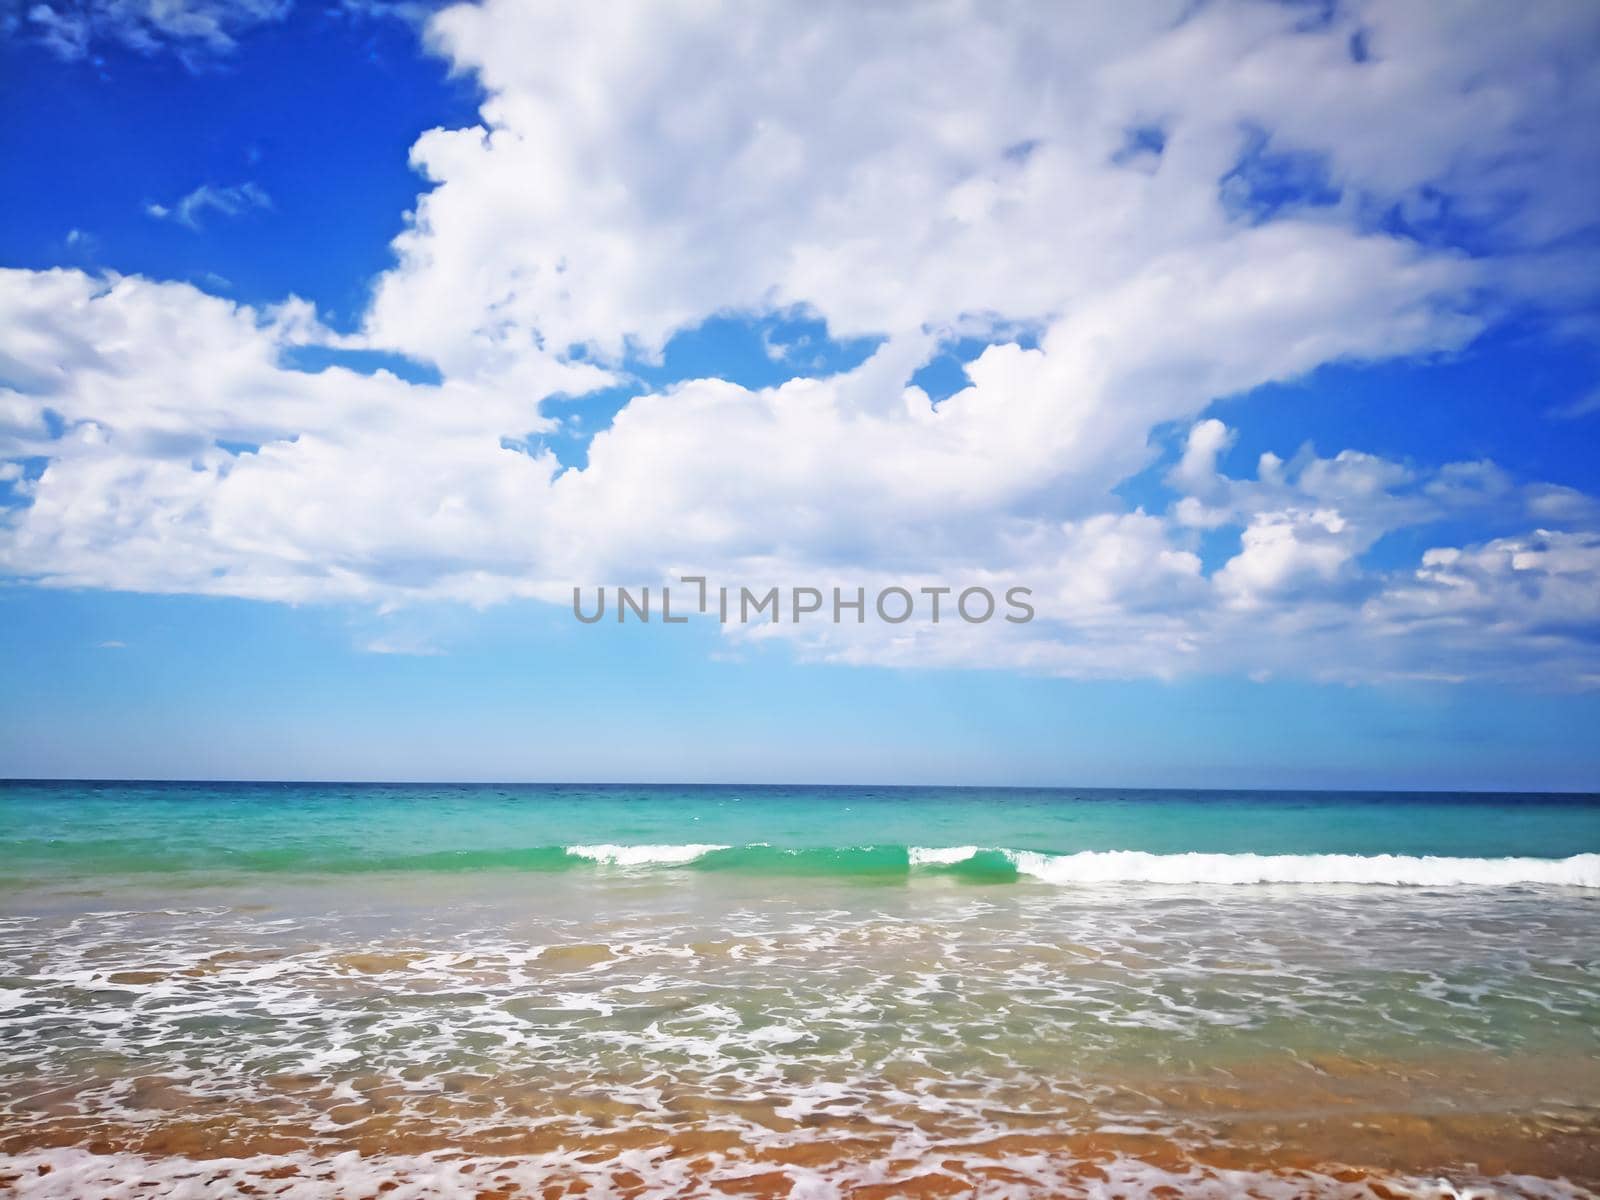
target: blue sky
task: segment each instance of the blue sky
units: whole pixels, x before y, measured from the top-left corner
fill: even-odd
[[[173,7],[82,0],[0,26],[0,535],[0,776],[562,779],[1595,789],[1600,771],[1600,305],[1595,304],[1600,25],[1587,5],[1546,2],[1492,37],[1467,15],[1267,4],[1154,7],[1130,21],[940,12],[692,15],[640,8],[600,23],[576,10],[498,2],[444,9],[191,0]],[[659,586],[688,569],[751,586],[1015,583],[1033,587],[1040,617],[1028,626],[582,627],[565,601],[573,584]]]

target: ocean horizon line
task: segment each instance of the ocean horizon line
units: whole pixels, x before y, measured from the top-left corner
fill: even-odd
[[[915,782],[910,783],[705,780],[466,779],[356,778],[89,776],[0,776],[0,786],[80,785],[103,786],[352,787],[356,788],[417,787],[449,788],[742,789],[837,791],[841,790],[1048,793],[1167,794],[1233,796],[1402,796],[1559,798],[1600,801],[1600,789],[1556,788],[1552,789],[1371,786],[1351,787],[1287,786],[1217,786],[1126,784],[1002,784]]]

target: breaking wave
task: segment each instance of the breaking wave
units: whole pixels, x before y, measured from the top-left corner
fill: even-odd
[[[712,843],[588,844],[456,849],[407,854],[340,842],[252,849],[90,842],[71,846],[22,842],[13,845],[17,859],[68,873],[144,874],[149,872],[292,873],[313,874],[506,871],[550,873],[585,869],[635,872],[660,870],[871,879],[946,876],[991,883],[1019,881],[1064,886],[1131,884],[1184,885],[1371,885],[1413,887],[1498,887],[1535,885],[1600,888],[1600,853],[1583,853],[1564,858],[1415,856],[1394,854],[1155,853],[1131,850],[1046,851],[1026,849],[888,844],[788,847],[762,843],[734,845]]]

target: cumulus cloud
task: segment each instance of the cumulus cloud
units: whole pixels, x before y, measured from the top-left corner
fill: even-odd
[[[1509,30],[1494,8],[1464,5],[1443,14],[1351,5],[1313,29],[1294,5],[1156,3],[1113,18],[1022,6],[807,7],[799,37],[794,13],[780,5],[682,8],[623,4],[600,21],[572,6],[493,0],[446,9],[428,26],[432,44],[489,89],[481,127],[428,133],[413,148],[413,162],[437,185],[420,200],[412,230],[397,243],[402,265],[381,281],[369,323],[374,337],[453,363],[508,339],[535,336],[561,348],[577,341],[615,358],[631,345],[646,353],[711,311],[812,305],[839,335],[909,333],[992,317],[1045,320],[1085,306],[1167,254],[1217,247],[1279,200],[1247,192],[1242,209],[1223,203],[1222,186],[1245,163],[1291,156],[1317,163],[1338,203],[1288,215],[1363,229],[1396,210],[1423,229],[1447,196],[1453,214],[1524,250],[1592,221],[1594,190],[1570,183],[1597,153],[1582,116],[1600,107],[1593,58],[1578,51],[1600,37],[1600,12],[1580,4],[1547,4]],[[1160,147],[1129,160],[1129,137]],[[461,301],[442,315],[431,299],[442,293]]]
[[[1369,678],[1505,675],[1587,680],[1594,614],[1562,604],[1590,566],[1593,499],[1479,463],[1421,465],[1286,446],[1241,478],[1220,469],[1234,435],[1205,412],[1213,401],[1334,363],[1458,350],[1510,306],[1572,304],[1574,291],[1516,269],[1593,217],[1568,181],[1585,119],[1600,116],[1592,62],[1571,48],[1600,31],[1592,6],[1540,4],[1508,33],[1496,10],[1341,7],[1321,21],[1285,5],[1146,6],[1117,16],[1021,6],[819,6],[587,7],[492,0],[443,10],[425,26],[430,45],[485,86],[481,126],[424,134],[411,157],[428,182],[357,334],[337,339],[301,301],[252,310],[184,285],[66,271],[0,273],[0,460],[36,463],[0,524],[0,565],[44,584],[385,604],[567,597],[571,583],[658,583],[686,570],[753,584],[1033,586],[1040,616],[1031,626],[763,627],[735,635],[790,640],[796,653],[844,662],[983,665],[1098,676],[1224,670]],[[761,318],[798,311],[878,347],[855,368],[757,389],[726,378],[692,378],[632,397],[571,470],[544,448],[554,399],[623,384],[676,334],[720,314]],[[440,383],[291,366],[294,347],[319,343],[395,351],[438,367]],[[1169,509],[1129,511],[1112,490],[1155,460],[1152,429],[1188,425]],[[1493,535],[1398,568],[1373,558],[1386,535],[1490,514]],[[935,404],[911,379],[940,349],[974,336],[990,345],[964,366],[968,384]],[[1441,197],[1488,251],[1465,255],[1439,236]],[[1421,615],[1468,588],[1483,599],[1444,626]],[[1519,575],[1494,574],[1502,538],[1530,537]],[[1238,548],[1208,570],[1199,540],[1237,534]]]
[[[1435,663],[1447,665],[1461,679],[1491,669],[1505,676],[1536,683],[1556,680],[1576,687],[1600,687],[1600,650],[1594,634],[1600,629],[1600,534],[1584,531],[1539,531],[1466,547],[1445,547],[1428,550],[1410,579],[1398,579],[1367,604],[1364,614],[1380,638],[1395,645],[1418,644],[1429,647]],[[1562,669],[1552,671],[1552,658]]]
[[[1180,519],[1187,496],[1161,516],[1141,511],[1011,529],[976,560],[925,576],[881,571],[868,576],[869,591],[886,586],[979,585],[998,592],[1020,579],[1033,586],[1038,619],[1024,627],[904,625],[885,630],[853,625],[812,628],[784,624],[739,631],[738,636],[791,640],[801,653],[820,660],[918,667],[979,664],[1087,677],[1172,676],[1197,672],[1243,672],[1260,679],[1283,675],[1333,682],[1492,679],[1544,686],[1591,687],[1600,681],[1600,616],[1590,591],[1600,564],[1600,537],[1591,511],[1571,515],[1578,529],[1546,529],[1464,546],[1435,545],[1414,565],[1386,566],[1372,561],[1372,551],[1387,535],[1486,520],[1525,527],[1545,508],[1546,486],[1509,481],[1488,507],[1479,491],[1453,486],[1461,478],[1505,473],[1476,462],[1421,469],[1349,450],[1323,459],[1307,446],[1288,460],[1265,453],[1253,479],[1232,479],[1215,472],[1194,482],[1216,500],[1217,525],[1234,528],[1238,545],[1209,573],[1193,548],[1192,524]],[[1232,432],[1210,418],[1192,428],[1188,447],[1228,445]]]
[[[501,434],[545,429],[536,397],[556,390],[588,390],[598,373],[582,366],[554,366],[530,392],[449,380],[438,388],[411,385],[384,371],[367,376],[336,367],[314,374],[286,368],[281,354],[294,346],[332,339],[300,301],[262,312],[206,295],[189,285],[124,278],[98,280],[76,272],[0,272],[0,373],[12,386],[0,390],[0,456],[49,460],[31,487],[30,504],[7,517],[3,559],[11,570],[66,585],[239,595],[280,600],[371,598],[430,590],[467,596],[516,592],[535,557],[527,526],[545,503],[557,465],[550,455],[528,457],[501,447]]]

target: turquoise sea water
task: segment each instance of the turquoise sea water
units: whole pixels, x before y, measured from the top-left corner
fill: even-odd
[[[39,1196],[605,1196],[609,1197],[1144,1196],[1593,1196],[1600,1172],[1600,797],[854,788],[0,783],[0,1191]]]
[[[13,883],[56,876],[184,875],[223,872],[468,871],[478,869],[557,871],[591,865],[604,854],[573,854],[573,848],[632,848],[631,865],[647,864],[652,846],[663,865],[709,870],[892,875],[910,870],[913,848],[1066,855],[1086,852],[1282,856],[1341,855],[1499,859],[1514,857],[1559,859],[1600,852],[1600,797],[1564,795],[1136,791],[724,786],[428,785],[0,783],[0,875]],[[974,874],[1017,874],[992,853],[968,865]],[[704,847],[687,859],[670,848]],[[919,865],[962,866],[960,860]]]

